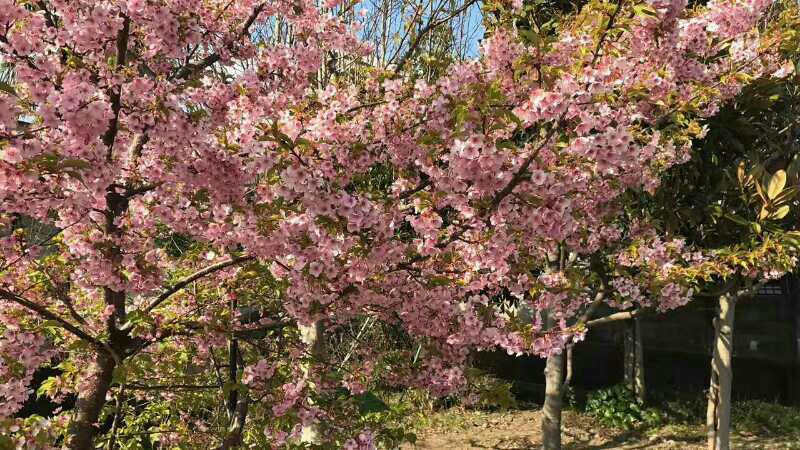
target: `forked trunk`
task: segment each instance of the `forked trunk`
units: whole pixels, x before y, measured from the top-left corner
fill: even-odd
[[[248,411],[249,397],[247,392],[240,391],[238,387],[230,392],[228,399],[228,411],[229,425],[225,436],[222,442],[217,448],[217,450],[229,450],[241,446],[243,439],[243,433]],[[233,385],[237,385],[239,380],[239,367],[244,366],[244,362],[240,352],[238,339],[232,337],[229,342],[229,382]],[[231,304],[232,310],[236,310],[237,305],[235,298]]]
[[[243,434],[248,411],[249,398],[246,393],[242,393],[237,397],[237,401],[235,406],[234,415],[232,419],[226,435],[221,444],[217,448],[217,450],[228,450],[240,447],[243,442]]]
[[[79,394],[75,408],[75,412],[69,427],[64,449],[75,450],[89,450],[93,448],[93,440],[97,431],[96,425],[106,401],[106,397],[112,381],[113,372],[116,364],[113,358],[105,353],[99,353],[96,357],[90,376],[93,378]]]
[[[714,320],[715,334],[713,356],[711,363],[711,377],[708,398],[707,418],[708,450],[730,450],[730,422],[732,375],[732,361],[735,299],[727,294],[719,297],[719,304],[717,316]]]

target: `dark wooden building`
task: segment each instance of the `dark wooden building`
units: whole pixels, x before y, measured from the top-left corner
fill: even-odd
[[[756,398],[790,404],[800,404],[800,277],[788,276],[764,287],[754,297],[740,300],[736,308],[734,339],[734,398]],[[716,306],[715,299],[699,297],[695,301],[682,308],[663,315],[654,315],[641,318],[641,333],[644,347],[645,375],[649,392],[679,392],[685,395],[703,395],[708,386],[713,336],[712,320]],[[621,383],[623,376],[623,322],[618,322],[594,328],[587,334],[586,340],[575,346],[574,361],[574,385],[580,392]],[[499,353],[480,355],[479,364],[499,376],[513,381],[521,395],[529,394],[534,398],[542,396],[544,360],[533,357],[512,357]]]

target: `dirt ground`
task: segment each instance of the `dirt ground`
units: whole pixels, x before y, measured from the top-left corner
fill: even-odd
[[[541,414],[535,410],[519,410],[493,413],[468,411],[449,411],[438,414],[430,419],[430,426],[418,433],[418,443],[406,446],[402,450],[424,449],[429,450],[456,450],[479,449],[516,450],[541,448],[541,436],[538,430]],[[705,437],[701,426],[670,426],[648,431],[630,431],[611,429],[597,426],[591,417],[569,411],[564,414],[562,439],[564,450],[637,449],[665,449],[700,450],[705,448]],[[763,438],[756,436],[734,435],[733,449],[759,450],[800,449],[800,443],[793,439]]]

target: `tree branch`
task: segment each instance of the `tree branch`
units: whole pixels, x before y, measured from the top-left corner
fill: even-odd
[[[18,304],[40,315],[42,318],[56,322],[63,328],[79,338],[93,345],[99,349],[106,350],[105,346],[97,339],[65,319],[41,305],[4,289],[0,289],[0,297],[7,300]]]
[[[622,0],[617,0],[617,4],[615,9],[609,19],[608,23],[599,39],[592,58],[591,65],[593,66],[596,62],[598,58],[603,44],[607,38],[609,32],[615,24],[616,19],[618,15],[622,8]]]
[[[406,199],[423,190],[432,184],[429,178],[422,181],[415,187],[411,189],[401,192],[397,197],[402,200]]]
[[[169,324],[176,327],[183,327],[192,331],[186,332],[179,330],[168,330],[160,334],[153,339],[147,340],[140,338],[129,349],[127,356],[131,356],[143,350],[151,345],[165,340],[171,337],[189,335],[197,330],[204,330],[204,325],[197,322],[185,322]],[[280,329],[289,326],[295,325],[296,321],[289,319],[279,319],[272,323],[253,328],[234,330],[233,335],[238,338],[246,340],[256,334],[261,332]],[[231,333],[221,330],[220,333]]]
[[[187,78],[192,75],[209,67],[220,60],[220,56],[219,52],[215,52],[205,57],[199,64],[185,64],[174,76],[169,78],[170,80],[175,79],[179,80]],[[249,34],[249,30],[257,18],[260,13],[264,10],[266,3],[261,3],[256,6],[244,25],[237,38],[241,39]]]
[[[234,408],[233,415],[225,437],[222,442],[217,448],[217,450],[227,450],[240,447],[243,439],[243,433],[248,411],[249,396],[246,392],[240,392]]]
[[[460,7],[447,16],[437,21],[430,20],[418,33],[410,44],[408,49],[396,64],[395,74],[400,73],[404,66],[412,56],[423,39],[431,30],[449,21],[462,13],[477,2],[477,0],[468,0]]]
[[[219,263],[207,267],[192,274],[169,287],[148,306],[143,310],[149,312],[157,307],[171,296],[184,288],[193,282],[205,276],[226,268],[255,259],[253,256],[244,255],[244,256],[233,257]]]
[[[106,158],[109,162],[113,154],[113,148],[119,129],[119,118],[122,107],[121,97],[122,91],[121,85],[116,89],[110,86],[110,99],[112,110],[114,115],[110,122],[107,130],[103,137],[103,142],[106,146]],[[126,62],[130,32],[130,18],[124,14],[123,26],[118,33],[117,42],[116,68],[124,66]]]
[[[132,384],[125,387],[129,390],[146,391],[159,391],[182,390],[195,390],[218,389],[223,386],[218,384],[202,385],[181,384],[161,385],[146,385]]]
[[[578,320],[577,325],[585,325],[589,320],[594,313],[594,312],[601,304],[605,297],[605,290],[601,290],[597,292],[593,301]]]
[[[132,187],[125,190],[123,196],[127,198],[131,198],[135,196],[143,194],[156,189],[161,186],[164,182],[160,182],[156,183],[151,183],[143,185],[136,187]]]
[[[607,316],[592,320],[588,321],[585,325],[589,328],[614,322],[632,319],[641,316],[647,311],[643,309],[634,309],[636,310],[620,312],[611,314]]]
[[[646,314],[650,312],[648,309],[642,308],[633,310],[614,313],[604,317],[588,321],[585,325],[589,328],[596,326],[603,325],[619,321],[629,320]],[[734,298],[739,299],[743,297],[748,297],[753,295],[765,285],[769,283],[768,281],[762,281],[744,289],[738,291],[734,293]],[[723,288],[713,293],[717,296],[730,292],[733,288],[732,283],[727,283]],[[704,295],[711,296],[711,293]]]

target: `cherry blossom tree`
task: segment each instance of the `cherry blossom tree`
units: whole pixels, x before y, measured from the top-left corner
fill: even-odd
[[[460,136],[455,143],[458,155],[447,141],[441,151],[444,163],[429,164],[440,185],[453,186],[458,177],[476,176],[460,185],[467,189],[466,207],[453,204],[454,209],[465,211],[461,226],[448,226],[444,233],[458,246],[480,256],[479,267],[486,267],[497,249],[509,249],[490,269],[508,276],[505,287],[525,300],[530,288],[533,311],[550,313],[523,330],[533,334],[532,350],[550,356],[544,427],[547,448],[557,448],[563,373],[563,349],[573,337],[577,312],[593,304],[604,289],[622,289],[623,278],[612,284],[592,274],[590,254],[614,254],[614,248],[637,238],[638,230],[619,222],[625,191],[656,189],[659,171],[687,158],[690,138],[702,134],[701,118],[713,114],[720,102],[737,91],[740,80],[765,73],[762,63],[767,62],[766,75],[778,67],[758,50],[761,44],[757,32],[741,33],[753,29],[767,4],[737,4],[735,26],[711,26],[725,12],[732,12],[729,4],[712,4],[688,16],[679,5],[640,5],[620,3],[586,6],[577,19],[578,23],[591,23],[595,31],[591,36],[569,20],[560,30],[533,27],[520,35],[532,44],[524,49],[546,54],[540,67],[533,56],[533,86],[519,96],[528,100],[513,110],[529,134],[521,139],[514,131],[503,144],[522,149],[514,162],[494,159],[510,153],[493,153],[498,146],[484,143],[486,128],[502,130],[500,126],[484,120],[483,129],[473,131],[462,152]],[[640,271],[654,279],[639,279],[651,292],[646,301],[663,310],[680,306],[691,299],[690,284],[679,271]],[[514,55],[516,41],[502,28],[484,43],[485,54],[498,56],[486,60],[518,62]],[[657,240],[651,253],[653,259],[672,243]],[[465,159],[484,170],[458,171]],[[465,106],[462,110],[466,118],[482,116]],[[740,48],[752,48],[749,58],[736,56]],[[653,83],[675,83],[662,92]],[[516,72],[502,86],[519,83]],[[689,263],[695,259],[690,250],[680,260]],[[637,260],[629,264],[636,267],[656,261]],[[623,111],[633,122],[612,115]],[[502,90],[502,103],[514,90]],[[679,254],[684,253],[682,244],[674,243]],[[677,98],[665,93],[681,91]],[[545,23],[533,17],[528,23]],[[743,40],[730,44],[733,37]]]
[[[776,77],[760,80],[752,84],[710,121],[708,135],[700,142],[691,163],[674,169],[648,208],[663,226],[662,232],[683,236],[688,245],[700,250],[711,260],[727,260],[726,266],[734,270],[720,270],[719,275],[703,289],[706,294],[718,298],[718,316],[714,319],[715,331],[707,421],[710,449],[729,448],[734,313],[736,304],[746,300],[764,284],[796,269],[798,239],[798,172],[800,164],[797,154],[797,77],[793,67],[798,59],[797,38],[787,31],[779,47],[787,62]],[[783,29],[798,28],[800,17],[795,9],[777,9],[774,14],[789,25]],[[671,178],[682,183],[670,183]]]
[[[721,266],[706,264],[680,244],[650,233],[650,227],[619,222],[628,191],[654,192],[665,169],[687,160],[693,137],[702,136],[701,122],[753,78],[777,71],[781,62],[768,43],[781,37],[756,29],[769,0],[723,1],[687,10],[685,2],[593,2],[560,23],[523,29],[510,25],[524,14],[535,24],[537,10],[520,3],[498,11],[478,59],[456,62],[434,75],[418,63],[370,68],[360,77],[340,76],[323,68],[330,53],[359,65],[372,50],[354,36],[357,24],[326,13],[309,1],[23,1],[1,0],[0,56],[16,70],[13,89],[0,95],[0,194],[4,235],[0,248],[1,384],[3,431],[20,445],[89,449],[101,439],[112,448],[119,430],[137,422],[136,402],[156,396],[168,401],[175,430],[159,429],[159,442],[233,448],[248,440],[278,447],[297,439],[304,424],[324,427],[319,445],[373,449],[376,437],[366,424],[359,434],[346,426],[340,392],[359,395],[370,378],[447,395],[464,385],[463,368],[472,349],[492,348],[547,356],[552,403],[545,416],[546,448],[558,448],[563,352],[585,329],[581,313],[600,301],[624,301],[644,285],[656,294],[646,301],[665,311],[688,301],[694,281],[707,278]],[[414,348],[379,356],[361,347],[336,364],[309,335],[330,333],[366,316],[400,328]],[[43,393],[55,398],[77,394],[74,408],[37,423],[11,417],[28,395],[32,374],[43,364],[58,364],[63,374],[48,381]],[[224,416],[201,409],[212,397],[192,393],[210,386],[227,394]],[[615,254],[616,277],[607,280],[592,270],[591,260]],[[31,233],[19,225],[25,220],[53,226],[47,233]],[[668,270],[655,268],[668,259],[692,265]],[[257,36],[270,28],[285,35],[274,40]],[[165,374],[179,375],[181,383],[159,384]],[[186,383],[193,377],[214,382],[204,385]],[[533,311],[529,321],[517,313],[520,308]],[[227,364],[216,360],[226,345]]]
[[[367,50],[341,21],[321,15],[312,4],[293,3],[229,2],[156,2],[134,1],[32,3],[8,1],[2,3],[2,58],[15,68],[15,91],[3,96],[2,202],[6,228],[23,216],[56,226],[56,231],[38,241],[15,231],[3,239],[3,325],[8,357],[25,365],[20,369],[4,369],[12,379],[3,385],[8,413],[12,413],[27,395],[26,379],[47,354],[84,362],[80,384],[68,388],[79,395],[64,441],[67,448],[90,448],[114,373],[123,363],[166,334],[154,331],[172,297],[192,282],[272,251],[269,241],[256,238],[260,224],[252,206],[253,189],[271,164],[254,136],[268,121],[302,100],[319,65],[321,53],[330,49],[365,55]],[[209,254],[207,267],[175,266],[156,242],[177,232],[212,244],[220,256]],[[249,38],[253,23],[280,16],[291,23],[296,32],[292,45],[258,46]],[[57,330],[54,341],[48,343],[30,333]],[[239,70],[240,62],[257,57],[259,65],[246,72]],[[26,128],[15,127],[18,117],[33,122]],[[234,74],[222,80],[218,73]],[[21,382],[13,375],[22,370]],[[185,278],[173,277],[183,270]]]

